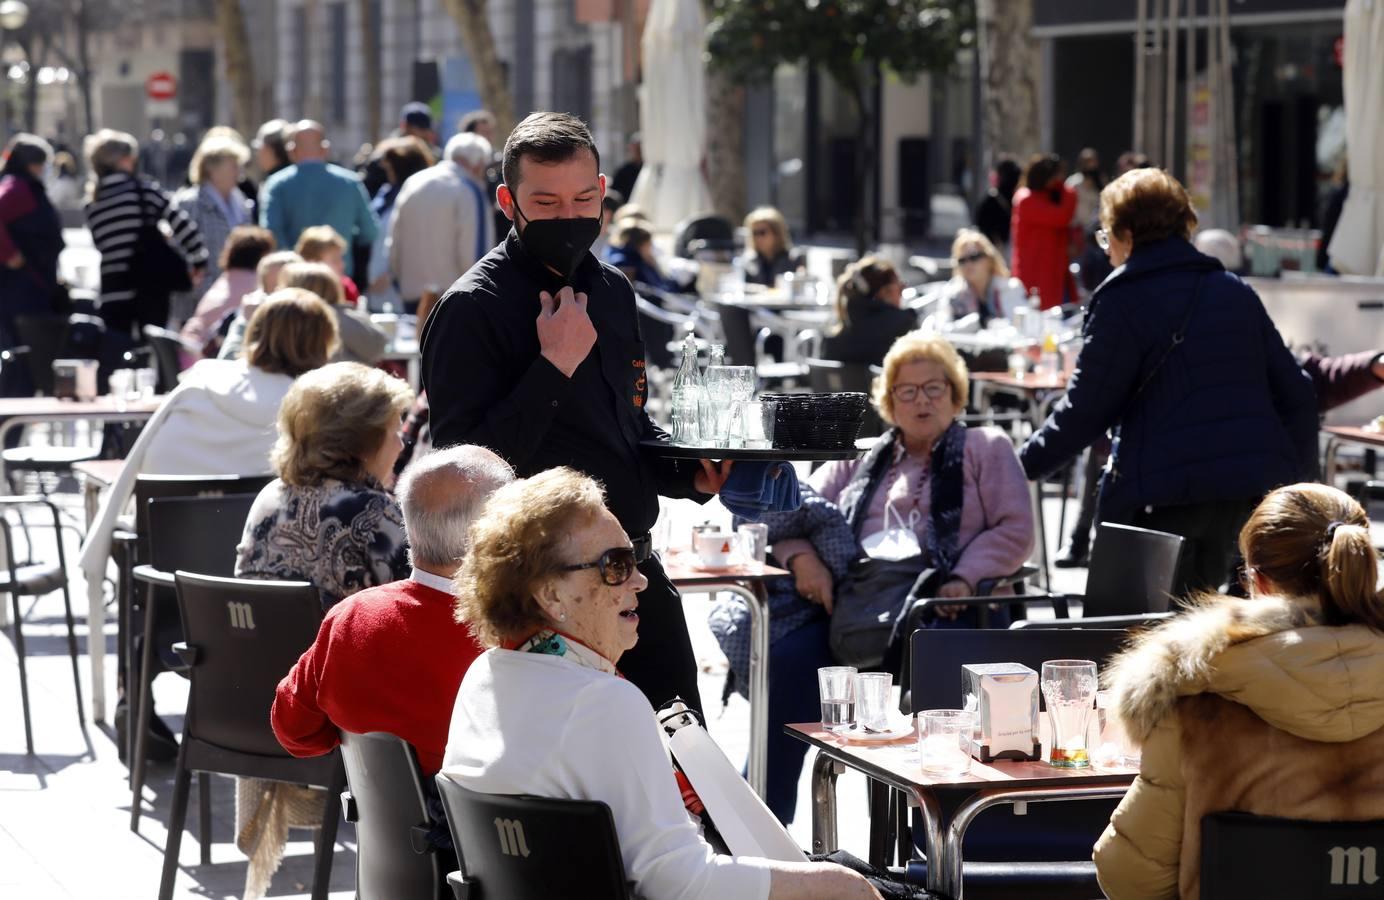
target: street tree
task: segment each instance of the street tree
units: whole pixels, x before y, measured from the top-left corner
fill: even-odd
[[[712,17],[708,27],[707,48],[712,66],[743,82],[767,82],[779,65],[801,63],[827,73],[851,102],[858,121],[854,173],[854,231],[858,253],[864,253],[867,244],[866,199],[876,163],[874,99],[885,71],[909,82],[924,72],[944,73],[954,65],[958,50],[973,39],[971,0],[710,0]]]
[[[253,58],[248,37],[245,19],[240,0],[215,0],[215,21],[224,45],[226,78],[231,88],[233,125],[243,135],[254,135],[259,119],[257,105],[259,94]]]
[[[483,104],[496,118],[496,138],[502,140],[509,134],[515,123],[513,104],[504,69],[500,64],[488,18],[485,0],[443,0],[443,5],[456,24],[476,78],[478,90]]]

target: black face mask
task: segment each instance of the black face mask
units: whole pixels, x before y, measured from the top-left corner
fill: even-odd
[[[600,219],[584,217],[533,220],[523,214],[515,201],[515,214],[525,219],[525,227],[519,234],[520,240],[525,249],[541,262],[569,280],[599,234],[601,225]]]

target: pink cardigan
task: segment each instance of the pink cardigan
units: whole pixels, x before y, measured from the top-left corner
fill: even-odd
[[[1034,547],[1034,519],[1028,484],[1010,439],[996,428],[968,428],[963,463],[965,481],[959,539],[962,552],[952,573],[974,589],[979,580],[1009,575],[1025,562]],[[924,461],[902,453],[871,500],[861,532],[862,538],[884,528],[886,505],[892,501],[907,522],[916,498],[919,516],[914,530],[921,542],[929,523],[930,494]],[[829,462],[807,480],[822,497],[836,503],[862,460]],[[778,542],[772,550],[784,562],[795,554],[813,550],[809,541],[797,539]]]

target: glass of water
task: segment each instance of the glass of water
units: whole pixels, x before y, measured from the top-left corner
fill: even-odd
[[[879,732],[888,730],[891,706],[893,679],[889,673],[869,672],[856,675],[856,694],[857,700],[856,723],[863,730]]]
[[[746,564],[763,566],[766,562],[767,550],[768,525],[764,523],[747,523],[741,525],[737,530],[742,555]]]
[[[774,440],[774,427],[777,414],[777,403],[773,401],[744,401],[740,407],[740,423],[743,446],[749,449],[772,449]]]
[[[922,768],[929,775],[945,777],[958,777],[969,773],[971,759],[970,744],[975,723],[975,714],[967,710],[945,709],[924,711],[919,716],[919,746]]]
[[[854,727],[856,719],[856,681],[857,669],[848,665],[818,668],[819,692],[822,714],[822,725],[826,732],[845,732]]]
[[[1087,660],[1054,660],[1042,663],[1040,683],[1047,709],[1051,730],[1049,761],[1052,766],[1062,768],[1087,768],[1091,763],[1088,741],[1088,732],[1097,694],[1097,668],[1095,662]]]

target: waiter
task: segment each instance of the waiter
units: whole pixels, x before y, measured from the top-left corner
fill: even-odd
[[[645,358],[631,285],[618,270],[600,263],[588,250],[599,232],[605,185],[594,140],[583,121],[567,114],[542,112],[530,115],[513,130],[505,144],[497,205],[513,226],[506,239],[454,283],[427,319],[422,338],[422,377],[429,401],[431,431],[435,445],[476,444],[493,449],[525,477],[556,466],[569,466],[599,480],[605,487],[607,504],[635,545],[648,586],[639,596],[639,643],[618,661],[622,674],[642,689],[655,707],[677,696],[700,710],[696,666],[678,593],[651,552],[650,530],[658,517],[658,495],[704,501],[722,488],[730,463],[661,460],[639,447],[639,441],[664,435],[648,415]]]

